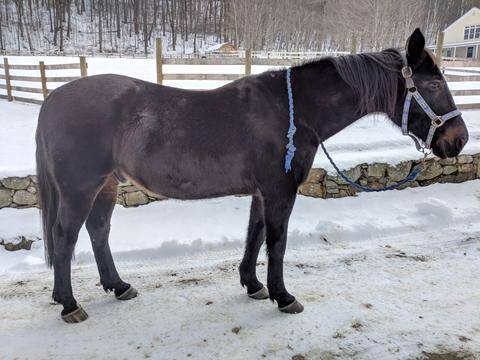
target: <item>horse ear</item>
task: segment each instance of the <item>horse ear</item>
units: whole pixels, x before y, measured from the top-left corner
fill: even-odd
[[[419,28],[416,28],[410,37],[408,38],[406,46],[406,53],[410,64],[414,65],[421,61],[424,55],[425,42],[425,38]]]

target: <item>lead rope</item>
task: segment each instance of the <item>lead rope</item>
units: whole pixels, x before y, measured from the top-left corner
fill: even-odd
[[[338,167],[334,162],[327,150],[322,142],[320,144],[323,150],[329,161],[336,171],[341,178],[350,185],[359,190],[367,192],[381,192],[396,189],[401,186],[409,182],[414,181],[420,172],[423,171],[424,167],[423,165],[425,161],[426,155],[424,157],[421,163],[416,165],[413,169],[409,175],[402,180],[396,183],[377,189],[371,188],[357,183],[348,178]]]
[[[289,128],[287,133],[287,137],[289,140],[287,146],[286,144],[287,153],[285,157],[285,172],[288,173],[291,169],[291,162],[294,156],[296,148],[293,143],[293,139],[296,129],[294,122],[294,111],[293,94],[291,84],[291,68],[288,68],[286,72],[287,89],[289,105]]]
[[[423,164],[424,164],[427,154],[424,155],[421,163],[416,165],[408,176],[399,182],[377,189],[372,188],[358,184],[346,176],[338,167],[333,160],[322,142],[320,144],[322,149],[333,167],[341,178],[350,185],[358,190],[369,192],[381,192],[395,189],[409,182],[413,181],[424,168]],[[287,133],[287,137],[289,140],[288,144],[286,145],[287,151],[285,158],[285,172],[288,173],[291,169],[291,164],[296,148],[293,142],[293,137],[296,131],[296,128],[294,124],[294,111],[293,94],[291,84],[291,68],[287,68],[286,73],[287,90],[289,105],[289,128]]]

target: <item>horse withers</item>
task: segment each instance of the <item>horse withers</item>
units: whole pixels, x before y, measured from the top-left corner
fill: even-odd
[[[299,186],[307,177],[319,144],[366,114],[377,112],[386,113],[396,125],[401,126],[403,108],[407,93],[405,79],[401,73],[405,60],[412,71],[416,88],[436,114],[446,114],[456,108],[444,78],[432,57],[424,48],[425,40],[418,28],[408,40],[405,54],[393,49],[380,52],[321,59],[294,67],[290,70],[291,88],[295,101],[295,153],[288,173],[284,167],[286,136],[289,126],[289,103],[284,70],[272,71],[244,78],[214,90],[192,91],[173,88],[118,75],[97,75],[71,82],[53,91],[41,108],[36,136],[38,182],[47,262],[54,267],[53,299],[63,305],[62,318],[67,322],[80,322],[88,317],[73,296],[71,282],[71,262],[80,227],[86,223],[104,290],[112,290],[118,299],[127,300],[137,295],[136,290],[117,273],[108,243],[110,220],[116,201],[118,179],[127,179],[138,186],[167,197],[179,199],[200,199],[239,194],[251,194],[252,200],[245,253],[240,265],[240,280],[251,298],[276,301],[280,310],[286,313],[300,313],[304,307],[284,288],[283,265],[289,219]],[[458,114],[436,130],[431,143],[433,153],[442,158],[457,156],[469,138],[463,119]],[[408,132],[423,140],[427,138],[432,121],[417,102],[412,102],[409,111]],[[267,288],[256,277],[256,263],[259,251],[266,239],[268,258]]]

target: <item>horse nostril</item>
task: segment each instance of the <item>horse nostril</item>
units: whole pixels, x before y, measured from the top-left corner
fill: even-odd
[[[468,140],[464,137],[459,137],[458,139],[457,137],[456,143],[456,147],[457,151],[460,151],[465,145],[467,141]]]

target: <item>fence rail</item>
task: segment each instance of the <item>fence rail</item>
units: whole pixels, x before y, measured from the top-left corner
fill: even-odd
[[[469,90],[451,90],[452,95],[455,96],[475,96],[480,95],[480,89],[471,89]]]
[[[460,82],[471,81],[476,82],[480,81],[480,75],[446,75],[445,78],[447,82]]]
[[[7,94],[5,95],[0,94],[0,98],[6,99],[9,101],[18,101],[37,104],[42,104],[51,90],[48,87],[48,83],[65,83],[87,76],[87,63],[84,56],[80,56],[79,63],[59,64],[50,64],[46,65],[41,60],[38,65],[9,64],[8,58],[4,58],[3,64],[0,64],[0,69],[3,69],[3,74],[0,74],[0,80],[4,80],[6,84],[0,84],[0,89],[6,90]],[[52,70],[68,70],[73,69],[80,70],[80,76],[47,76],[47,71]],[[10,70],[21,71],[39,71],[39,76],[12,75]],[[43,95],[43,100],[21,96],[14,95],[13,91]],[[40,83],[41,87],[31,87],[12,84],[13,81]]]

